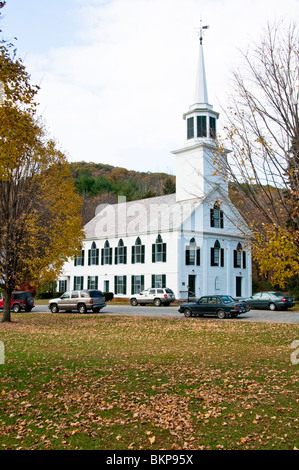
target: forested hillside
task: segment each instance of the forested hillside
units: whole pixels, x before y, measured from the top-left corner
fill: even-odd
[[[81,162],[71,163],[71,169],[75,182],[78,193],[82,196],[83,200],[82,216],[84,225],[94,217],[96,208],[99,204],[105,203],[116,204],[119,196],[125,196],[129,201],[175,193],[175,176],[162,173],[138,172],[119,167],[114,167],[106,164]]]

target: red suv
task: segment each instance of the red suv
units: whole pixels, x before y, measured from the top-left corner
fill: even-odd
[[[34,306],[34,300],[32,296],[31,292],[19,291],[12,293],[11,304],[11,308],[13,312],[17,313],[21,311],[21,310],[25,310],[26,312],[30,312]],[[4,309],[4,300],[2,297],[0,300],[0,309]]]

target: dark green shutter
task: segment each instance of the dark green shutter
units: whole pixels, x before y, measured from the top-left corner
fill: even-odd
[[[131,260],[132,264],[135,264],[135,246],[132,246],[132,251]]]
[[[223,211],[220,211],[220,228],[224,228],[224,224]]]
[[[154,288],[155,286],[155,275],[153,275],[151,276],[152,280],[151,287]]]
[[[96,249],[96,265],[100,264],[99,263],[99,249]]]
[[[115,263],[117,266],[118,262],[118,258],[117,260],[118,256],[118,249],[116,246],[115,251]]]
[[[114,276],[114,292],[116,295],[117,291],[117,276]]]
[[[243,256],[243,269],[246,269],[246,252],[244,251],[242,252]]]
[[[109,264],[112,265],[112,248],[110,248],[109,251]]]
[[[221,267],[224,267],[224,249],[221,249]]]
[[[144,290],[144,275],[142,275],[141,278],[141,291]]]
[[[132,295],[136,292],[134,292],[135,281],[135,277],[133,274],[131,277],[131,293]]]
[[[123,294],[126,295],[126,283],[127,279],[126,276],[123,276]]]
[[[215,266],[214,261],[214,248],[211,248],[211,266]]]
[[[167,258],[167,244],[165,243],[163,243],[163,254],[162,261],[165,262],[166,262]]]
[[[185,256],[185,264],[188,265],[189,265],[190,261],[190,251],[188,247],[186,247]]]
[[[155,255],[155,246],[157,245],[153,244],[152,245],[152,262],[154,263],[156,262]]]
[[[142,245],[141,248],[141,263],[143,263],[144,265],[145,261],[145,245]]]
[[[124,264],[127,264],[127,247],[124,247],[124,262],[123,260]]]
[[[82,253],[81,257],[82,255],[82,260],[81,261],[83,267],[84,265],[85,251],[83,250],[82,249]]]
[[[101,265],[104,265],[104,249],[101,249]]]
[[[92,264],[91,263],[91,250],[88,250],[88,265]]]
[[[200,248],[197,248],[196,253],[196,265],[199,266],[200,266]]]
[[[166,286],[166,276],[164,273],[162,276],[162,288],[165,288]]]

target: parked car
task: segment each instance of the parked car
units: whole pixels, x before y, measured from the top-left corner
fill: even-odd
[[[12,293],[11,302],[11,310],[16,313],[21,312],[19,311],[23,310],[27,312],[31,312],[32,308],[34,308],[34,300],[31,292],[21,291],[17,291]],[[0,309],[4,309],[4,298],[0,298]]]
[[[291,307],[295,306],[295,301],[293,297],[284,294],[279,292],[274,292],[268,291],[266,292],[260,292],[255,294],[250,297],[244,299],[249,306],[254,309],[269,309],[273,311],[277,309],[280,310],[286,310]]]
[[[244,302],[235,301],[231,296],[227,295],[213,295],[209,296],[204,296],[195,302],[191,302],[187,303],[181,305],[178,311],[183,314],[187,317],[196,316],[213,315],[217,315],[221,319],[228,317],[236,317],[241,314],[250,311],[249,306]]]
[[[105,297],[101,291],[97,290],[77,290],[66,292],[58,298],[53,299],[49,300],[48,306],[52,313],[56,313],[60,311],[60,310],[67,311],[77,310],[80,313],[85,313],[90,310],[95,313],[97,313],[106,306]]]
[[[150,288],[144,290],[138,294],[135,294],[130,297],[130,302],[132,306],[137,306],[138,304],[143,305],[147,304],[152,303],[156,306],[160,306],[162,304],[166,306],[169,306],[171,302],[175,301],[175,296],[172,290],[168,288]]]

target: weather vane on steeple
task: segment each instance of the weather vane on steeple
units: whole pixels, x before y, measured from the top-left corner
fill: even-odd
[[[208,29],[209,27],[208,25],[202,26],[202,18],[200,21],[201,23],[200,28],[196,28],[198,34],[200,39],[200,43],[202,46],[204,30]]]

